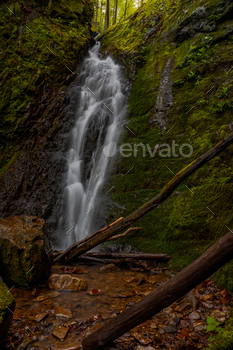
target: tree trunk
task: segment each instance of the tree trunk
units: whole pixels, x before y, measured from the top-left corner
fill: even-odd
[[[107,29],[109,26],[109,0],[107,0],[106,7],[106,19],[105,28]]]
[[[209,277],[221,267],[233,258],[233,233],[229,232],[209,249],[200,257],[190,265],[168,281],[158,287],[142,300],[134,305],[129,309],[125,311],[105,325],[84,339],[82,343],[84,350],[91,350],[103,348],[130,330],[153,316],[163,309],[167,307],[187,293],[196,286]]]
[[[233,131],[223,140],[203,155],[201,156],[186,167],[176,174],[173,178],[163,189],[157,196],[153,198],[148,202],[145,203],[138,209],[119,222],[115,225],[104,231],[98,231],[89,237],[87,241],[79,246],[79,243],[73,245],[57,258],[57,260],[63,260],[65,263],[76,256],[79,256],[90,250],[101,243],[106,241],[111,237],[119,233],[124,230],[131,225],[140,218],[155,208],[169,197],[173,192],[180,184],[184,180],[197,170],[224,150],[231,144],[233,143]]]
[[[127,1],[129,0],[125,0],[125,8],[124,15],[124,19],[126,19],[127,7]]]
[[[109,259],[127,259],[146,260],[163,260],[163,261],[171,259],[169,258],[171,257],[167,254],[155,254],[135,253],[114,253],[98,252],[94,252],[92,253],[85,253],[87,254],[80,256],[83,257],[89,256],[88,257],[102,258]]]
[[[117,10],[118,4],[118,0],[115,0],[115,13],[114,24],[116,24],[117,20]]]
[[[48,7],[48,9],[51,9],[52,4],[52,0],[49,0]]]
[[[99,3],[97,0],[96,9],[96,15],[95,24],[97,28],[98,22],[98,11],[99,7]]]

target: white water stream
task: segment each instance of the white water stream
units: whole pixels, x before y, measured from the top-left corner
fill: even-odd
[[[112,168],[114,160],[114,148],[118,143],[122,133],[125,110],[125,97],[122,93],[120,78],[120,67],[109,57],[101,60],[99,52],[99,45],[98,41],[95,46],[89,51],[89,57],[85,60],[81,76],[81,79],[84,84],[75,86],[80,95],[77,99],[77,111],[76,122],[71,135],[71,147],[68,153],[68,171],[63,196],[63,214],[59,220],[59,225],[63,232],[60,236],[60,240],[59,244],[60,248],[65,249],[73,243],[78,241],[86,237],[99,228],[97,223],[106,195],[103,191],[103,186]]]

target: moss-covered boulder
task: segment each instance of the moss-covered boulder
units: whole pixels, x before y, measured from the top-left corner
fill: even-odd
[[[10,293],[5,283],[3,283],[1,276],[0,278],[0,346],[2,349],[1,345],[4,341],[12,320],[13,314],[15,307],[15,301],[11,294]]]
[[[45,281],[49,275],[52,262],[52,257],[51,248],[47,236],[45,223],[43,219],[32,216],[21,216],[19,217],[11,217],[4,219],[0,218],[0,273],[7,284],[12,284],[24,288],[29,288],[38,283]]]

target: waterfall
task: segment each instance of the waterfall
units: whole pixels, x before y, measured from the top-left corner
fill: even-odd
[[[96,222],[99,217],[106,195],[103,191],[103,186],[111,171],[115,158],[116,148],[123,129],[125,110],[125,97],[122,92],[120,77],[120,68],[109,56],[105,59],[101,59],[99,52],[100,43],[97,42],[93,48],[89,51],[89,56],[84,62],[81,77],[82,84],[74,86],[74,92],[77,96],[75,101],[77,108],[76,122],[71,134],[71,142],[67,157],[68,159],[68,171],[66,177],[66,182],[63,194],[62,214],[59,220],[60,231],[59,247],[65,249],[72,244],[86,237],[99,228]]]

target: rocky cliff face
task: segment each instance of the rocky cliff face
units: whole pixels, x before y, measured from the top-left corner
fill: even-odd
[[[129,101],[128,122],[122,143],[128,143],[132,149],[131,155],[121,158],[111,182],[113,203],[110,212],[110,220],[126,215],[156,195],[175,174],[221,140],[232,131],[233,121],[232,117],[233,99],[233,59],[232,55],[233,35],[233,1],[208,0],[190,1],[170,1],[150,0],[125,21],[109,28],[102,36],[102,51],[107,54],[111,54],[125,67],[125,71],[132,83],[132,91]],[[120,240],[122,244],[128,243],[147,252],[168,253],[172,256],[172,268],[181,269],[193,260],[233,226],[232,206],[233,202],[233,177],[232,162],[233,146],[188,178],[166,202],[137,223],[142,229],[130,237]],[[225,268],[217,273],[215,277],[220,285],[233,291],[232,274],[232,264],[228,264]]]
[[[74,104],[70,103],[69,90],[74,80],[78,78],[81,63],[86,54],[92,41],[90,25],[93,14],[93,4],[90,0],[52,2],[52,7],[48,9],[48,1],[24,1],[8,2],[0,7],[0,49],[1,53],[0,84],[1,101],[0,106],[0,131],[1,135],[0,144],[1,151],[0,162],[0,216],[18,215],[23,214],[40,216],[48,218],[60,192],[66,161],[64,154],[69,144],[69,133],[74,122]]]

